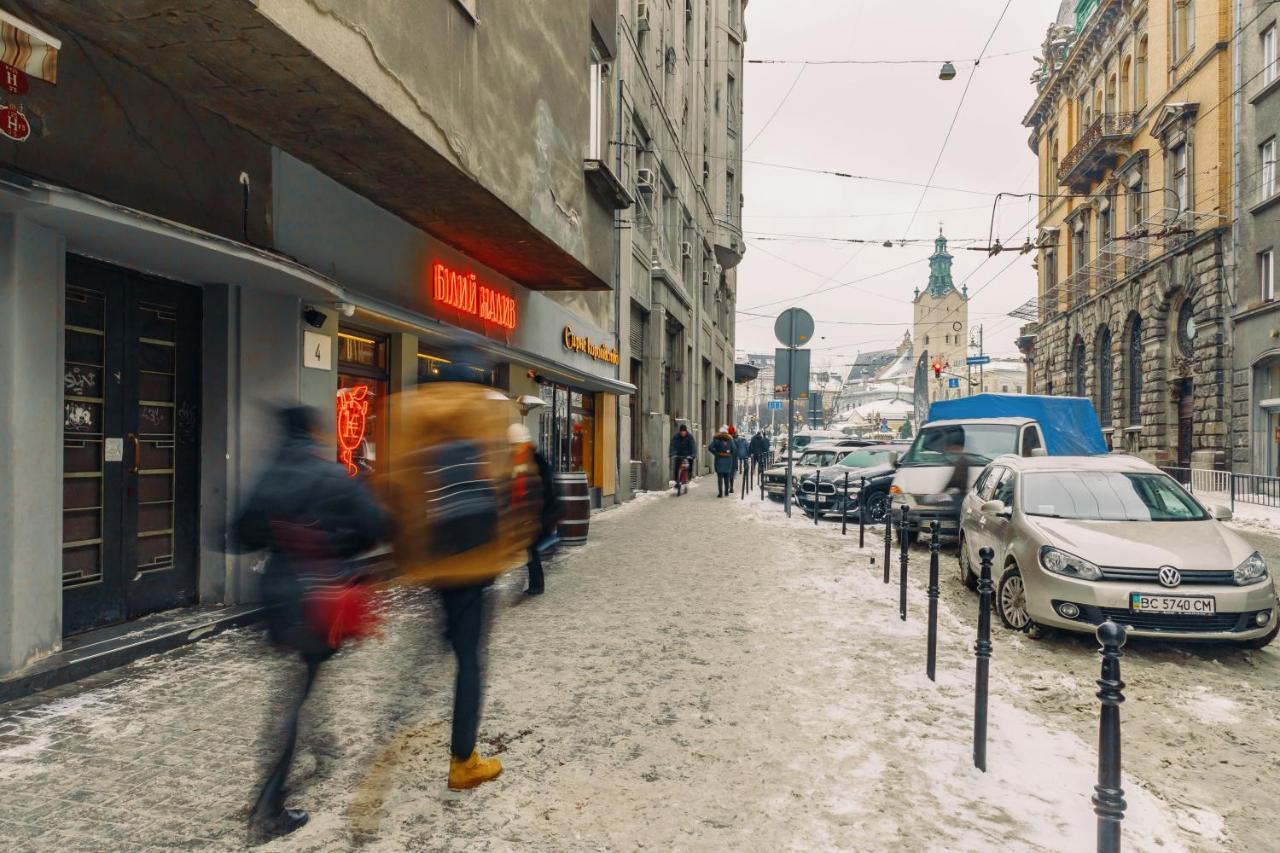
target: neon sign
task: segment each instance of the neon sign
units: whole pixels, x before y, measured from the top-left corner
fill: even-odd
[[[450,269],[440,262],[434,262],[432,270],[432,288],[435,301],[508,330],[515,330],[517,323],[517,311],[515,298],[479,283],[474,273],[466,274]]]
[[[338,452],[339,461],[344,463],[349,477],[355,477],[359,471],[354,462],[354,454],[364,441],[367,425],[369,386],[359,385],[346,388],[342,388],[337,391],[336,405]]]

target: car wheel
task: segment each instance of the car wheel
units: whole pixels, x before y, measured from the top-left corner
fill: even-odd
[[[769,493],[770,500],[776,503],[781,503],[784,499],[783,497],[775,494]]]
[[[1025,585],[1019,569],[1011,563],[1001,575],[996,592],[996,611],[1005,627],[1018,631],[1028,631],[1033,625],[1027,607]]]
[[[967,551],[967,544],[964,536],[961,535],[958,546],[959,550],[958,558],[960,578],[962,585],[969,590],[976,590],[978,579],[974,573],[971,566]]]
[[[889,501],[887,493],[883,492],[877,492],[869,497],[866,504],[867,518],[868,522],[879,523],[883,523],[889,510]]]
[[[1280,620],[1273,624],[1272,630],[1263,636],[1244,641],[1240,644],[1244,647],[1251,649],[1261,649],[1265,647],[1275,640],[1280,630]]]

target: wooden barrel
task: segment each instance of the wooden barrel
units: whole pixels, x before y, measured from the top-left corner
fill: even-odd
[[[557,472],[554,476],[563,511],[563,516],[558,525],[558,536],[565,545],[583,545],[587,541],[591,506],[588,483],[585,472]]]

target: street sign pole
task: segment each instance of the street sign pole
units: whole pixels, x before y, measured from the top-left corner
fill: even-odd
[[[787,454],[786,481],[784,485],[784,510],[787,517],[791,515],[793,492],[792,478],[794,470],[793,447],[794,440],[796,383],[798,347],[810,341],[814,332],[814,322],[810,313],[798,308],[789,308],[775,320],[774,334],[786,348],[787,361],[786,380],[787,412]],[[807,399],[809,386],[808,363],[807,358],[803,376]]]
[[[784,509],[786,516],[791,517],[792,489],[792,482],[794,459],[793,449],[794,429],[794,378],[796,362],[795,352],[796,348],[792,345],[789,350],[787,397],[788,406],[787,429],[787,466],[784,497]],[[790,324],[792,341],[794,339],[795,315],[793,313]]]

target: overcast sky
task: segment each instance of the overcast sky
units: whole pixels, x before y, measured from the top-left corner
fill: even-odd
[[[986,243],[995,193],[1036,191],[1036,159],[1027,146],[1029,131],[1020,124],[1035,92],[1029,80],[1046,28],[1058,10],[1059,0],[1013,0],[975,74],[974,63],[1007,0],[749,0],[747,60],[952,59],[959,73],[950,83],[938,80],[939,62],[909,65],[836,65],[748,64],[744,76],[744,228],[749,248],[738,272],[738,311],[771,315],[792,304],[804,307],[817,318],[814,364],[851,362],[858,350],[893,347],[911,326],[913,289],[927,284],[931,242],[881,247],[884,239],[934,238],[941,223],[951,243],[956,284],[969,283],[971,327],[983,323],[988,353],[1017,355],[1013,342],[1020,323],[1005,314],[1036,294],[1032,255],[1003,254],[992,258],[964,247]],[[1003,241],[1020,244],[1034,228],[1035,205],[1027,200],[1003,201],[996,214],[996,232]],[[775,164],[839,171],[922,186],[928,178],[970,75],[973,80],[930,189],[920,203],[924,187],[835,177],[764,165]],[[773,320],[738,314],[737,343],[739,351],[773,351]],[[813,237],[869,238],[879,243],[864,245],[818,240]]]

